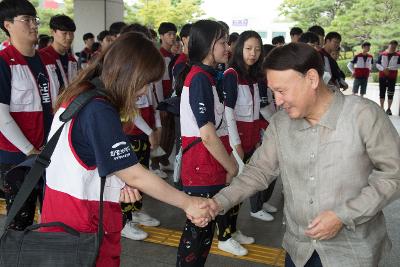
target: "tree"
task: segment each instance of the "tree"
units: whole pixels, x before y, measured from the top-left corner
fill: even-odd
[[[178,28],[182,26],[186,23],[190,22],[204,14],[200,6],[201,6],[202,0],[140,0],[132,6],[125,4],[125,21],[130,22],[138,22],[152,28],[158,28],[161,22],[167,21],[176,24]]]
[[[336,17],[328,29],[335,29],[341,33],[344,41],[350,46],[355,46],[365,41],[369,41],[373,44],[375,48],[386,46],[391,39],[400,39],[400,26],[399,28],[400,19],[399,15],[400,11],[400,2],[397,0],[373,0],[373,4],[370,0],[357,0],[348,11]]]
[[[280,8],[281,13],[299,24],[300,27],[306,29],[313,25],[319,25],[324,27],[329,26],[332,20],[339,14],[347,9],[351,4],[354,0],[284,0]]]
[[[316,24],[324,27],[326,32],[333,31],[339,32],[342,36],[342,43],[345,48],[351,49],[365,41],[370,41],[373,45],[372,49],[375,51],[382,47],[383,44],[387,45],[388,41],[394,39],[400,39],[400,29],[399,25],[400,21],[400,0],[294,0],[284,0],[280,8],[282,13],[290,18],[305,29],[312,25]]]

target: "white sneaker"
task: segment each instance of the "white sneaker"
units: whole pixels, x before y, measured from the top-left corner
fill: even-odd
[[[150,168],[151,171],[156,175],[162,178],[163,179],[169,178],[168,177],[167,173],[166,173],[163,171],[159,169],[154,169]]]
[[[225,241],[219,241],[218,243],[218,247],[219,249],[237,256],[242,256],[247,255],[248,251],[247,249],[240,245],[237,241],[232,238],[229,239]]]
[[[233,238],[240,244],[251,244],[255,242],[255,239],[252,237],[246,236],[243,234],[242,234],[240,230],[237,230],[236,232],[232,234],[232,238]]]
[[[154,226],[152,227],[158,226],[160,225],[160,221],[152,217],[146,213],[142,211],[134,211],[136,212],[132,212],[132,221],[133,223],[137,223],[146,226]]]
[[[160,170],[165,171],[174,171],[174,165],[170,163],[168,165],[164,165],[160,163]]]
[[[130,221],[128,221],[123,229],[122,228],[121,235],[123,237],[138,241],[141,240],[143,240],[147,238],[148,234],[137,226],[137,224]]]
[[[263,210],[264,210],[270,213],[272,213],[277,212],[277,208],[273,206],[266,202],[263,204],[263,208],[262,206]]]
[[[250,215],[255,218],[265,221],[270,221],[274,220],[274,217],[270,214],[264,210],[261,210],[255,213],[251,212],[250,211]]]

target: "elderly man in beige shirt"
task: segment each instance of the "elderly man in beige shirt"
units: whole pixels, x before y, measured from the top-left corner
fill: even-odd
[[[255,193],[268,187],[274,178],[280,174],[282,178],[285,201],[284,212],[286,216],[287,226],[282,245],[287,250],[286,266],[363,267],[377,267],[382,256],[392,247],[387,233],[382,209],[395,198],[400,189],[400,137],[388,117],[380,107],[369,100],[354,96],[345,96],[339,91],[332,92],[322,81],[323,63],[317,52],[312,48],[304,44],[290,44],[273,50],[264,62],[269,87],[274,91],[276,101],[283,109],[274,115],[265,134],[262,146],[257,150],[240,175],[232,181],[231,185],[220,191],[208,204],[214,213],[226,211]]]

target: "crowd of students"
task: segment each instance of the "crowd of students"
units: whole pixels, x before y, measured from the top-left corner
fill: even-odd
[[[142,210],[141,191],[185,210],[189,218],[206,217],[199,207],[200,199],[187,197],[211,197],[221,190],[238,174],[239,166],[249,160],[262,141],[263,134],[271,117],[278,108],[261,67],[264,57],[276,46],[286,45],[283,36],[274,38],[271,45],[263,44],[260,36],[255,30],[229,34],[229,27],[223,22],[204,20],[184,25],[177,36],[178,28],[171,22],[162,22],[158,29],[160,42],[159,51],[155,31],[139,24],[113,23],[109,29],[98,33],[96,43],[94,33],[83,34],[85,48],[74,56],[72,48],[76,27],[74,21],[66,15],[57,15],[51,18],[49,25],[51,36],[38,36],[37,31],[40,21],[32,4],[25,0],[3,0],[0,4],[0,27],[10,37],[0,54],[0,167],[3,194],[9,210],[22,182],[7,179],[6,172],[32,155],[38,154],[62,121],[57,117],[75,97],[86,90],[97,88],[107,91],[109,97],[94,100],[83,109],[74,120],[66,125],[42,186],[35,190],[11,225],[11,229],[22,230],[33,223],[37,198],[45,195],[41,215],[41,222],[61,221],[82,232],[95,232],[98,223],[92,214],[97,214],[100,176],[107,176],[109,185],[105,192],[106,207],[104,225],[106,232],[100,252],[98,266],[119,266],[120,236],[142,241],[148,234],[137,225],[158,226],[161,222]],[[177,266],[204,266],[217,225],[218,231],[218,248],[238,256],[247,255],[247,249],[240,244],[254,244],[255,238],[244,235],[238,228],[237,223],[240,204],[217,218],[202,229],[187,219],[183,230],[177,255]],[[311,26],[306,33],[296,27],[290,30],[291,42],[307,43],[318,51],[324,62],[324,80],[332,90],[348,89],[344,75],[336,62],[342,36],[336,32],[325,33],[321,26]],[[387,89],[389,116],[400,60],[396,41],[391,41],[387,50],[381,53],[376,63],[379,73],[381,106],[383,106]],[[364,42],[361,50],[347,66],[354,76],[353,94],[365,95],[368,77],[374,61],[369,53],[370,43]],[[277,209],[268,203],[274,188],[273,182],[267,190],[257,193],[250,198],[251,217],[270,222]],[[157,177],[168,178],[166,171],[175,170],[169,159],[174,153],[181,151],[181,193]],[[175,97],[179,100],[179,114],[157,110],[159,104]]]

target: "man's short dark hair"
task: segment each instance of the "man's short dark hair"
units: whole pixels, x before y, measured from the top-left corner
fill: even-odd
[[[183,26],[180,31],[179,35],[181,38],[188,37],[189,37],[190,33],[190,31],[192,24],[189,23],[184,25]]]
[[[398,46],[398,44],[397,40],[393,40],[389,42],[389,46],[390,45]]]
[[[310,32],[312,32],[318,35],[319,36],[325,36],[325,31],[322,27],[318,25],[313,25],[315,26],[311,26],[308,30]]]
[[[279,71],[292,70],[305,74],[309,69],[315,69],[318,73],[321,78],[324,72],[324,65],[321,57],[317,51],[309,45],[302,43],[291,43],[284,46],[274,48],[268,55],[265,59],[263,65],[263,70],[275,70]]]
[[[54,31],[58,30],[63,31],[75,32],[76,30],[76,26],[74,22],[71,18],[66,15],[62,14],[59,14],[52,17],[51,18],[49,23],[50,29],[54,30]]]
[[[303,31],[301,28],[297,27],[292,27],[294,28],[291,28],[290,32],[290,36],[299,35],[300,35],[304,32]]]
[[[274,45],[281,44],[285,44],[285,40],[284,36],[277,36],[272,39],[272,44]]]
[[[121,33],[122,28],[127,25],[125,22],[119,21],[120,22],[115,22],[110,25],[109,31],[111,34],[111,35],[115,36]]]
[[[138,32],[143,34],[149,39],[151,39],[151,35],[149,29],[145,26],[138,23],[135,23],[128,25],[123,28],[122,27],[121,34],[129,32]]]
[[[100,42],[102,42],[103,41],[105,37],[110,36],[111,36],[111,34],[108,30],[104,30],[100,32],[97,36],[97,40]]]
[[[37,14],[34,6],[27,0],[2,0],[4,1],[0,1],[0,28],[5,32],[7,36],[11,36],[7,30],[4,26],[4,21],[11,21],[16,17],[20,15],[25,15],[29,16],[36,17]]]
[[[362,43],[361,47],[363,48],[368,46],[369,48],[371,45],[371,43],[367,42],[363,42],[365,43]]]
[[[299,39],[299,42],[304,43],[315,43],[319,44],[319,39],[318,35],[312,32],[306,32],[302,34]]]
[[[174,24],[170,22],[162,22],[159,27],[158,29],[158,33],[161,35],[162,35],[170,31],[172,31],[176,33],[177,32],[177,28],[176,28],[175,24]]]
[[[341,35],[337,32],[329,32],[325,37],[325,43],[328,40],[336,39],[340,41],[342,40]]]
[[[92,38],[94,39],[94,35],[91,33],[85,33],[83,36],[83,41],[85,41]]]

